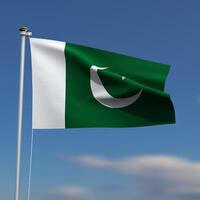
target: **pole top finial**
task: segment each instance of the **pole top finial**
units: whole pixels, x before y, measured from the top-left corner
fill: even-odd
[[[32,36],[32,34],[33,33],[29,32],[29,28],[25,26],[24,26],[20,28],[19,27],[20,35],[25,36]]]
[[[22,27],[18,30],[21,32],[28,32],[29,30],[29,28],[25,26]]]

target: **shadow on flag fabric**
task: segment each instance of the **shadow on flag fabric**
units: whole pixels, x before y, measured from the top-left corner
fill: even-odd
[[[102,50],[79,45],[57,41],[42,39],[30,38],[31,47],[32,69],[33,105],[33,129],[40,129],[74,128],[89,127],[133,127],[175,123],[175,114],[172,102],[169,95],[164,90],[165,83],[169,70],[170,66],[168,65],[145,60],[110,52]]]

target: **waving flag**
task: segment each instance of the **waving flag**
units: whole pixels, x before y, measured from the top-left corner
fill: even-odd
[[[168,94],[164,92],[165,81],[170,67],[167,65],[110,52],[74,44],[57,41],[31,38],[32,73],[33,89],[33,128],[37,129],[60,128],[100,127],[130,127],[154,125],[171,123],[175,123],[175,115],[173,105]]]

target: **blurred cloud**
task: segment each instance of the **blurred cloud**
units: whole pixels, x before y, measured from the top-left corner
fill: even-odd
[[[124,173],[133,176],[137,181],[137,190],[141,192],[141,196],[144,196],[138,199],[144,199],[148,197],[148,199],[167,199],[171,198],[174,199],[178,199],[195,200],[200,198],[200,162],[192,162],[188,160],[176,157],[166,156],[151,156],[129,157],[125,159],[117,160],[106,159],[101,157],[85,155],[80,156],[76,156],[71,159],[78,164],[90,167],[104,169],[102,168],[113,170],[117,172]]]
[[[86,187],[80,186],[61,186],[63,187],[59,187],[50,192],[50,195],[56,199],[68,199],[79,200],[86,199],[91,195],[91,191]]]

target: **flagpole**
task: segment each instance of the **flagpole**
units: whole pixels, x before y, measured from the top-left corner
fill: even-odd
[[[19,200],[20,182],[20,169],[21,151],[21,147],[22,129],[22,121],[23,103],[23,95],[24,77],[24,72],[25,54],[25,48],[26,36],[31,36],[31,32],[29,32],[27,27],[22,27],[18,30],[20,31],[21,39],[21,46],[20,65],[20,69],[19,88],[19,93],[18,112],[18,124],[17,141],[17,145],[16,164],[16,174],[15,193],[15,200]]]

